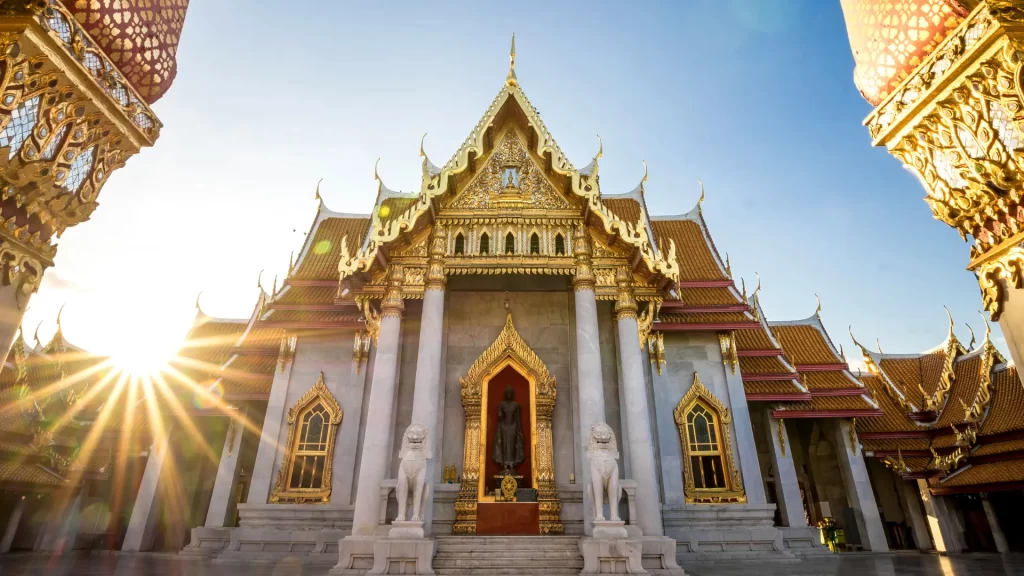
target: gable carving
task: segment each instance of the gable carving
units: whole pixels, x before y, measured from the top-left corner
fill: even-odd
[[[445,208],[456,209],[491,209],[510,208],[548,210],[554,209],[567,210],[577,208],[556,190],[545,177],[541,168],[532,159],[515,130],[507,130],[486,163],[463,191],[446,203]]]

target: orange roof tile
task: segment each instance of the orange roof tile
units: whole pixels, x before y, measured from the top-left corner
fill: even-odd
[[[800,388],[797,383],[791,380],[784,381],[766,381],[744,382],[744,390],[747,395],[786,394],[806,394],[806,391]]]
[[[986,444],[982,438],[982,445],[971,453],[971,456],[979,456],[1018,451],[1024,450],[1024,439],[1013,440],[1002,442]]]
[[[739,363],[742,374],[776,374],[793,373],[793,368],[778,357],[739,357]],[[736,331],[740,333],[745,331]]]
[[[974,465],[940,483],[940,487],[964,486],[1024,481],[1024,461],[1020,460]]]
[[[993,370],[992,378],[993,394],[990,410],[982,425],[981,434],[986,435],[1002,433],[1024,429],[1024,390],[1014,365],[1002,365]]]
[[[935,393],[939,385],[946,359],[945,350],[938,349],[920,355],[906,356],[882,355],[879,364],[882,369],[896,385],[900,386],[902,391],[914,405],[920,407],[924,405],[924,397],[920,391],[922,387],[929,398]]]
[[[870,390],[872,399],[877,403],[883,412],[883,416],[858,421],[858,430],[866,432],[905,432],[909,431],[916,432],[925,431],[926,428],[910,420],[901,405],[893,398],[886,382],[881,376],[872,374],[863,374],[858,378]]]
[[[306,241],[301,258],[289,279],[299,280],[337,280],[342,239],[347,237],[347,247],[351,254],[356,253],[364,241],[370,221],[368,217],[325,217],[315,228],[312,239]]]
[[[785,324],[769,322],[769,326],[785,351],[787,359],[792,363],[799,365],[819,365],[845,363],[843,359],[835,354],[821,330],[809,324],[799,323],[789,323]]]
[[[742,312],[726,312],[692,313],[665,313],[659,314],[660,321],[664,323],[703,324],[734,323],[749,323],[753,322],[753,318]]]
[[[770,337],[762,330],[738,330],[735,332],[738,351],[763,350],[767,350],[776,349],[776,345],[772,341]]]
[[[965,422],[965,412],[963,405],[971,406],[984,379],[980,373],[984,367],[984,356],[981,347],[958,360],[954,366],[956,377],[949,393],[948,398],[933,428],[948,428],[951,424]]]
[[[0,462],[0,482],[35,484],[49,486],[64,486],[66,483],[53,474],[46,471],[38,466],[12,462]]]
[[[640,220],[641,214],[641,208],[639,202],[632,198],[602,198],[603,204],[616,216],[628,223],[635,224]],[[677,251],[681,248],[677,240]]]
[[[697,305],[701,306],[712,305],[726,305],[743,304],[742,300],[729,287],[717,287],[705,288],[681,288],[678,290],[680,299],[687,305]]]
[[[825,371],[821,372],[805,372],[801,373],[802,381],[807,388],[812,391],[819,390],[830,390],[860,388],[863,387],[861,383],[847,371]],[[865,389],[864,393],[869,395],[869,391]]]
[[[667,249],[670,239],[675,242],[681,281],[720,280],[728,279],[721,266],[714,249],[697,222],[687,219],[675,220],[652,220],[651,225],[657,244],[664,253]]]
[[[783,405],[781,405],[776,409],[790,411],[837,411],[860,410],[876,410],[877,408],[861,396],[837,396],[835,397],[816,397],[806,402],[801,402]],[[865,420],[870,420],[873,418],[865,418]],[[860,425],[860,420],[858,420],[858,428]]]

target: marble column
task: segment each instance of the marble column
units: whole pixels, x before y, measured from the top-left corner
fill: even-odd
[[[1005,341],[1015,365],[1019,367],[1024,366],[1024,289],[1015,288],[1004,281],[1005,295],[1002,312],[998,319]],[[1021,377],[1019,371],[1017,376]]]
[[[30,298],[23,295],[17,297],[18,289],[14,283],[7,286],[0,286],[0,349],[3,353],[3,357],[6,358],[14,342]]]
[[[626,413],[626,427],[622,444],[629,444],[632,479],[637,483],[636,502],[637,518],[630,518],[631,523],[638,524],[644,536],[663,536],[663,527],[647,393],[644,375],[643,355],[638,333],[637,306],[632,293],[632,274],[627,267],[619,267],[616,277],[619,288],[615,309],[617,326],[618,352],[622,378],[620,384],[625,402],[622,408]]]
[[[19,497],[8,519],[5,531],[0,542],[0,555],[9,552],[17,531],[22,516],[26,506],[26,496]]]
[[[288,408],[286,404],[291,373],[295,358],[286,351],[294,349],[287,339],[289,337],[283,335],[280,354],[278,359],[279,365],[275,370],[261,431],[261,435],[247,497],[247,503],[258,504],[268,504],[271,488],[274,482],[274,463],[279,453],[283,453],[285,449],[279,442],[282,427],[285,423],[285,415]]]
[[[594,289],[595,283],[590,261],[590,250],[587,228],[581,224],[575,228],[573,243],[576,271],[573,283],[575,294],[576,361],[579,423],[579,437],[582,447],[586,446],[591,427],[595,424],[606,420],[596,301]],[[584,488],[584,532],[591,536],[593,528],[592,521],[594,516],[592,495]],[[583,487],[590,485],[590,467],[584,455],[581,461]]]
[[[783,525],[789,527],[802,527],[807,526],[793,455],[794,448],[791,444],[784,420],[773,418],[770,408],[765,408],[766,433],[770,444],[770,454],[772,466],[775,474],[775,485],[777,501]]]
[[[848,500],[856,518],[862,546],[866,549],[875,552],[885,552],[889,550],[884,529],[867,470],[858,442],[852,441],[850,432],[851,422],[847,419],[835,420],[831,427],[833,432],[833,443],[836,448],[837,457]]]
[[[49,519],[36,549],[59,554],[71,551],[79,532],[82,502],[84,496],[82,487],[73,490],[51,495],[50,501],[53,507],[49,512]]]
[[[655,422],[659,439],[658,447],[660,451],[660,466],[664,503],[666,507],[682,508],[686,505],[683,481],[683,455],[673,411],[680,397],[673,397],[672,390],[671,376],[665,364],[659,363],[657,355],[650,357],[653,391],[655,406],[661,408],[654,411]]]
[[[171,449],[170,442],[170,432],[168,429],[167,436],[157,439],[151,447],[141,482],[136,497],[121,550],[125,552],[136,552],[149,550],[152,546],[159,512],[158,500],[160,479]]]
[[[1006,539],[1001,527],[997,516],[987,494],[982,494],[982,503],[984,510],[997,551],[1002,554],[1008,553],[1010,550]]]
[[[228,426],[205,522],[206,527],[225,527],[229,525],[229,521],[234,519],[234,511],[232,507],[235,502],[233,497],[240,470],[240,456],[242,441],[245,431],[244,424],[229,416]],[[238,416],[245,419],[244,413]]]
[[[741,373],[738,367],[738,362],[734,365],[729,365],[725,357],[723,360],[723,367],[726,379],[729,407],[732,414],[733,442],[739,463],[741,475],[748,504],[761,505],[767,504],[763,480],[759,461]],[[735,355],[736,340],[730,334],[718,334],[723,356],[728,353]],[[726,346],[731,347],[731,352],[729,352]]]
[[[438,435],[438,415],[441,410],[441,367],[444,319],[445,291],[444,256],[446,248],[446,234],[437,226],[431,241],[429,267],[426,274],[417,357],[411,422],[427,426],[428,435],[433,447],[433,458],[427,461],[425,493],[423,497],[424,515],[424,534],[428,536],[432,533],[433,492],[436,465],[441,446]]]
[[[392,458],[392,441],[393,415],[400,350],[401,319],[404,308],[401,291],[403,272],[400,266],[392,265],[389,276],[389,289],[381,305],[381,319],[364,431],[351,537],[364,537],[373,536],[379,521],[380,485],[387,473],[388,465]]]
[[[924,507],[929,529],[937,552],[946,553],[960,553],[966,549],[966,542],[963,534],[955,517],[955,511],[951,502],[947,501],[944,497],[931,495],[925,480],[919,479],[917,484]]]
[[[897,479],[899,494],[903,501],[905,510],[912,529],[916,547],[922,551],[928,551],[933,549],[927,523],[924,516],[916,483],[908,481]]]

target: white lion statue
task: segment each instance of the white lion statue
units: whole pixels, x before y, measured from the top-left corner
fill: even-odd
[[[607,493],[611,521],[619,521],[618,502],[620,493],[619,484],[619,473],[617,460],[619,456],[615,434],[608,424],[599,421],[591,427],[586,453],[590,461],[590,471],[594,502],[595,521],[604,521],[603,504]]]
[[[413,491],[413,506],[410,521],[422,521],[422,506],[426,475],[426,461],[432,458],[432,450],[427,427],[421,424],[413,423],[408,426],[403,436],[402,443],[399,454],[400,460],[397,489],[398,512],[397,521],[404,522],[406,517],[408,494],[411,487]]]

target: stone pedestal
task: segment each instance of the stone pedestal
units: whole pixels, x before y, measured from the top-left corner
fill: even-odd
[[[618,520],[611,521],[605,520],[601,521],[595,520],[593,523],[593,538],[598,539],[624,539],[628,536],[624,521]]]
[[[228,549],[230,544],[233,528],[215,527],[200,526],[191,529],[190,543],[178,553],[183,556],[189,556],[212,557]]]
[[[594,538],[583,537],[579,541],[579,549],[584,561],[584,566],[580,573],[581,575],[600,574],[647,574],[641,563],[642,545],[638,540],[628,540],[624,538],[598,538],[599,522],[594,522]],[[626,530],[619,526],[624,536]]]
[[[379,540],[374,543],[374,564],[367,574],[433,575],[432,561],[436,548],[435,540],[423,538],[423,523],[418,521],[394,523],[388,538]]]

